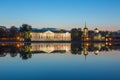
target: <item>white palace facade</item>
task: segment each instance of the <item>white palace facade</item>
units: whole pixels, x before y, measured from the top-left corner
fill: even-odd
[[[31,32],[31,41],[71,41],[71,33],[69,32],[55,32],[48,30],[47,31],[41,32]]]

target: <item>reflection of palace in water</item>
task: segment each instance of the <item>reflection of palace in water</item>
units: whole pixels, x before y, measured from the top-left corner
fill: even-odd
[[[59,52],[70,52],[71,48],[71,44],[69,43],[39,43],[41,44],[34,43],[36,44],[31,44],[31,46],[30,51],[34,52],[39,51],[37,52],[41,51],[46,53]]]
[[[61,54],[65,53],[63,54],[68,54],[70,53],[76,55],[76,54],[78,55],[82,55],[86,56],[92,53],[96,55],[98,55],[100,52],[107,51],[105,52],[115,50],[120,50],[120,45],[111,43],[80,43],[82,44],[74,43],[13,43],[15,44],[11,43],[1,43],[0,46],[0,57],[4,57],[8,54],[10,54],[11,57],[14,57],[19,55],[22,59],[27,59],[32,57],[32,54],[38,54],[45,53],[43,54],[49,53],[53,54],[56,53]]]

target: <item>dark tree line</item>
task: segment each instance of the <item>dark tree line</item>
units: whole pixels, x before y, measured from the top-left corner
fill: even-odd
[[[31,26],[27,24],[22,24],[24,25],[20,26],[20,28],[15,27],[17,26],[12,26],[9,28],[4,27],[6,26],[0,26],[0,41],[20,41],[20,39],[23,39],[23,41],[30,41],[30,33],[32,30],[32,26]]]
[[[16,38],[19,34],[18,30],[15,26],[11,26],[11,28],[7,28],[4,26],[0,26],[0,39],[1,41],[10,40],[17,40],[17,38]]]
[[[20,32],[21,36],[24,40],[25,41],[31,41],[31,38],[30,33],[32,30],[32,26],[27,24],[23,24],[20,28]]]
[[[14,43],[13,45],[13,43],[11,44],[10,43],[6,44],[2,45],[4,44],[0,44],[0,57],[4,57],[8,54],[10,54],[11,57],[15,57],[19,54],[22,59],[24,60],[28,59],[32,57],[32,52],[30,50],[30,45],[32,44],[26,44],[22,45]],[[20,46],[17,46],[18,45]]]
[[[83,32],[82,32],[81,28],[76,29],[78,28],[73,28],[71,31],[71,37],[72,41],[81,41],[82,40],[82,36]]]

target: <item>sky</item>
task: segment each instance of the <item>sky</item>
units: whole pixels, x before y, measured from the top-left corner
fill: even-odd
[[[23,24],[29,24],[33,26],[35,28],[51,27],[56,28],[70,29],[73,28],[84,28],[85,22],[86,20],[87,26],[90,29],[98,28],[101,30],[108,30],[112,31],[116,30],[120,30],[120,0],[0,0],[0,25],[4,26],[9,27],[14,25],[18,27],[22,25]]]

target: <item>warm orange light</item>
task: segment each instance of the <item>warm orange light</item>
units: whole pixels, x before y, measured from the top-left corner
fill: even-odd
[[[18,40],[21,38],[18,36],[17,39]]]
[[[3,46],[5,46],[4,42],[2,45]]]
[[[111,44],[113,43],[109,43],[109,46],[113,45]]]
[[[109,38],[110,42],[112,39],[113,38]]]
[[[91,39],[87,37],[86,40],[90,40]]]
[[[20,44],[17,44],[17,47],[20,47]]]
[[[84,45],[88,46],[91,44],[87,43]]]

